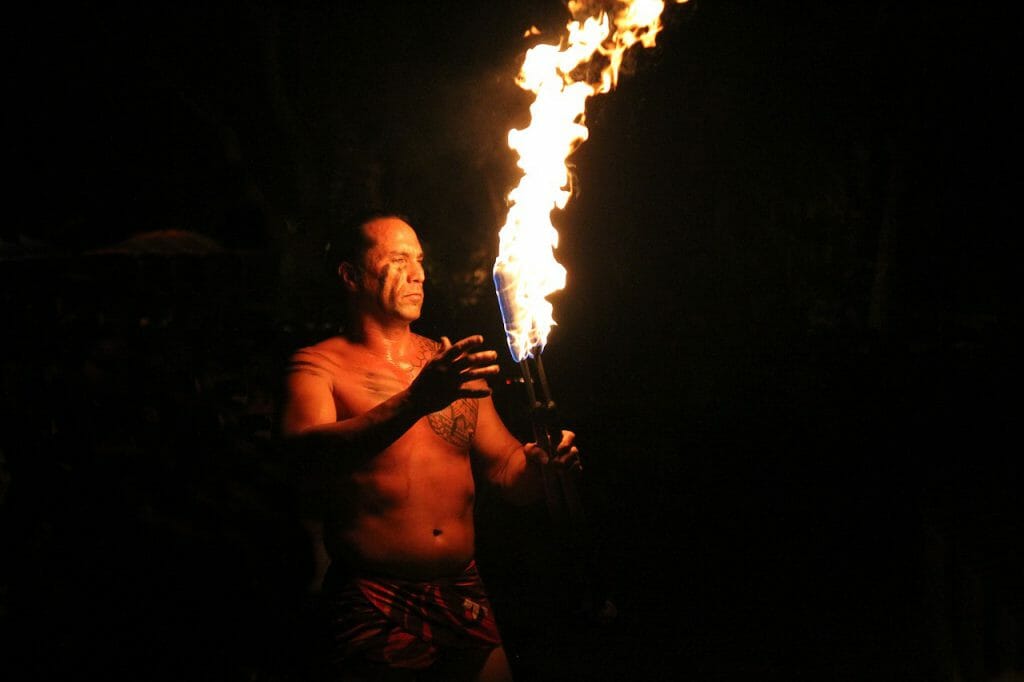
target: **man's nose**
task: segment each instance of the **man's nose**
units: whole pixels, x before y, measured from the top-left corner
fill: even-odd
[[[422,262],[414,261],[408,272],[408,277],[411,282],[425,282],[425,270]]]

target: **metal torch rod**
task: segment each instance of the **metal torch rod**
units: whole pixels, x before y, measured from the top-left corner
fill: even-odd
[[[552,433],[555,407],[546,373],[540,353],[536,352],[533,361],[536,371],[536,379],[530,367],[529,357],[519,362],[531,408],[531,419],[535,440],[552,457],[562,436],[559,429]],[[544,476],[545,495],[550,513],[556,523],[568,526],[579,532],[585,524],[584,510],[573,472],[555,472],[545,469]]]
[[[614,613],[614,607],[604,594],[599,593],[597,559],[580,492],[577,486],[580,470],[553,470],[545,466],[541,471],[546,504],[556,536],[570,551],[578,583],[583,591],[581,595],[583,609],[593,617],[603,619]],[[531,370],[529,358],[525,358],[519,363],[530,403],[530,416],[536,442],[551,456],[562,438],[555,422],[555,405],[540,353],[536,352],[533,361],[535,372]]]
[[[535,383],[534,375],[530,368],[529,357],[520,361],[520,367],[523,375],[530,407],[530,415],[535,441],[550,455],[554,453],[557,441],[553,442],[549,427],[554,406],[538,354],[534,361],[537,366],[538,383]]]
[[[549,386],[543,364],[542,357],[538,352],[535,359],[540,388],[546,405],[554,406],[554,401],[552,400]]]

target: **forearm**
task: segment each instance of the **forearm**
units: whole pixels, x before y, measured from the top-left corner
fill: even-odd
[[[514,504],[523,505],[529,504],[538,500],[543,496],[543,483],[542,472],[539,466],[527,458],[525,452],[525,446],[517,443],[505,458],[503,464],[492,471],[490,478],[492,482],[500,488],[504,497]]]
[[[340,449],[351,455],[372,457],[387,448],[408,431],[426,413],[415,402],[407,389],[392,396],[365,413],[333,422],[321,423],[294,430],[286,434],[292,441],[302,446],[301,450],[308,456],[329,456]]]

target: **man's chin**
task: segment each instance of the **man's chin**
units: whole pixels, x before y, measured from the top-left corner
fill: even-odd
[[[421,315],[421,305],[416,306],[404,306],[398,311],[401,317],[409,322],[417,321]]]

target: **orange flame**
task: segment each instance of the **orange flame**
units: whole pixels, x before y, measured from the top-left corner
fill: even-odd
[[[638,42],[645,47],[653,46],[661,25],[660,18],[665,3],[661,0],[629,0],[610,3],[615,9],[613,15],[593,9],[594,1],[570,0],[567,6],[575,19],[567,24],[567,34],[558,45],[540,44],[528,51],[516,83],[536,96],[530,108],[531,122],[527,128],[508,132],[508,146],[519,154],[518,166],[524,172],[517,186],[508,194],[509,212],[499,234],[499,254],[493,272],[509,347],[516,362],[543,350],[554,322],[553,307],[546,297],[565,287],[566,271],[553,257],[559,236],[551,221],[551,210],[564,208],[572,195],[566,159],[589,135],[584,123],[586,100],[593,95],[608,92],[616,85],[624,52]],[[603,65],[597,76],[588,77],[586,67],[599,56]]]

